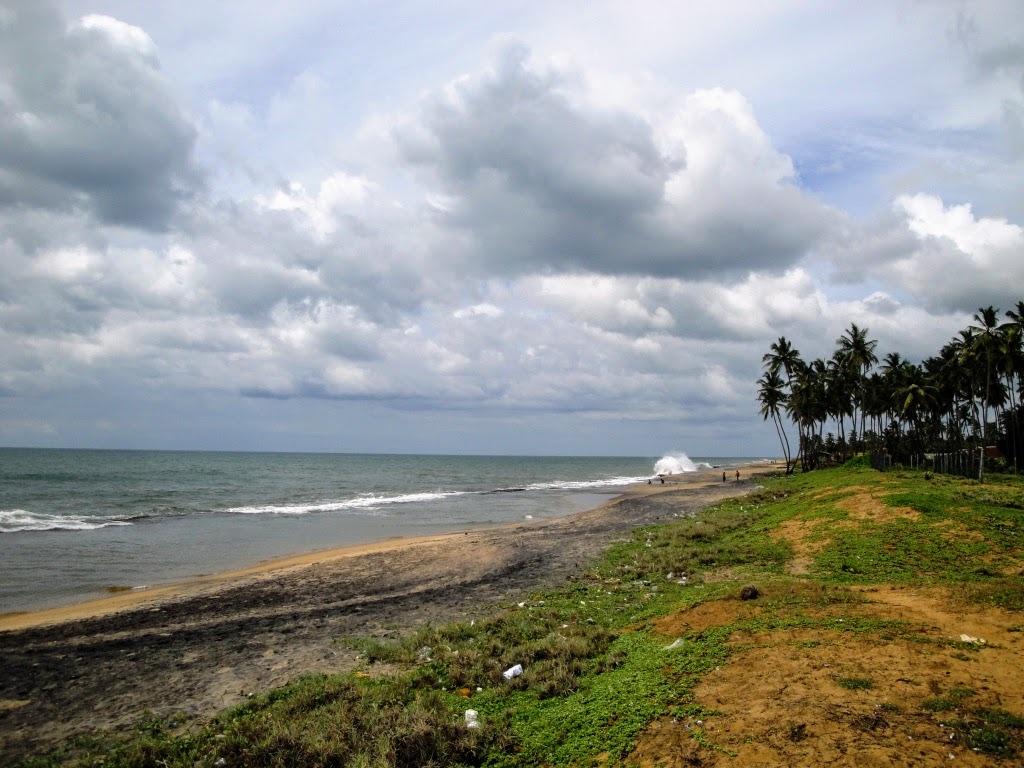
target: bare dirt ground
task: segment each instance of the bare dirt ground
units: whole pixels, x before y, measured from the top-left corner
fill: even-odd
[[[303,673],[351,669],[358,654],[343,640],[357,635],[394,636],[426,622],[440,622],[479,615],[534,589],[563,582],[612,542],[626,538],[634,527],[694,512],[722,498],[751,490],[755,486],[748,481],[640,487],[597,509],[565,518],[517,526],[481,530],[279,571],[108,614],[54,624],[0,632],[0,763],[50,747],[73,734],[130,723],[146,712],[204,715],[242,700],[247,693],[279,685]]]
[[[828,628],[802,628],[734,634],[730,641],[735,649],[727,664],[706,676],[696,689],[696,701],[712,714],[697,718],[661,719],[650,725],[641,738],[631,759],[637,766],[675,768],[687,766],[877,766],[994,765],[993,757],[977,753],[959,739],[949,724],[952,712],[927,706],[943,697],[968,701],[971,707],[1007,709],[1016,713],[1024,709],[1024,640],[1019,616],[999,609],[964,606],[947,592],[886,586],[856,590],[867,602],[818,610],[818,616],[879,618],[906,622],[908,631],[897,633],[852,632]],[[654,629],[669,637],[756,617],[761,605],[732,599],[705,603],[657,622]],[[958,643],[962,634],[977,638],[978,643]],[[694,739],[695,729],[703,731],[703,737]]]

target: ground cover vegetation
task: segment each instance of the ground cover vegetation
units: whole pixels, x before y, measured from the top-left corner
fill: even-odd
[[[870,755],[875,764],[928,765],[955,753],[964,765],[1011,765],[1024,754],[1024,729],[1019,638],[1024,637],[1024,481],[1011,475],[992,476],[987,483],[908,470],[878,473],[861,458],[839,468],[767,479],[760,490],[669,523],[637,530],[631,540],[614,546],[582,576],[557,589],[533,594],[475,621],[413,628],[400,641],[338,638],[362,650],[362,668],[347,673],[306,676],[202,722],[150,717],[133,730],[78,738],[54,753],[29,759],[23,766],[423,766],[650,765],[809,764],[810,755],[846,766]],[[518,663],[524,673],[506,680],[503,672]],[[479,727],[467,727],[467,709],[476,711]]]
[[[805,470],[842,462],[858,451],[886,456],[885,464],[920,465],[923,454],[929,454],[930,468],[983,477],[987,449],[989,468],[1017,471],[1024,446],[1024,437],[1021,433],[1024,390],[1024,300],[1003,315],[993,306],[978,309],[973,322],[937,353],[918,364],[904,359],[898,351],[879,357],[876,340],[870,339],[868,329],[852,324],[836,342],[836,348],[830,359],[803,360],[791,341],[781,336],[763,357],[765,372],[758,382],[758,399],[763,417],[775,425],[789,472],[799,465]],[[786,423],[796,430],[796,447],[790,443]]]

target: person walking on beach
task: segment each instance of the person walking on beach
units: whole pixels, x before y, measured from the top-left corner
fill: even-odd
[[[736,470],[735,476],[737,484],[740,480],[740,474],[739,470]]]
[[[725,483],[727,482],[726,472],[724,471],[723,470],[722,478],[722,482]]]

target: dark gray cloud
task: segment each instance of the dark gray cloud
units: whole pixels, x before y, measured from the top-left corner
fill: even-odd
[[[199,179],[190,159],[196,134],[159,69],[152,43],[143,31],[107,17],[89,17],[69,25],[48,0],[1,0],[0,15],[0,206],[22,209],[89,210],[102,222],[149,228],[163,228],[179,203],[195,186]]]
[[[507,46],[490,71],[461,79],[427,99],[417,117],[396,129],[395,138],[406,161],[426,170],[439,195],[434,199],[439,223],[465,234],[467,265],[516,272],[540,269],[691,276],[789,266],[803,256],[833,218],[831,212],[796,188],[791,161],[776,151],[758,127],[748,104],[738,93],[716,90],[695,93],[658,129],[639,113],[591,105],[578,77],[569,73],[533,68],[525,47]]]

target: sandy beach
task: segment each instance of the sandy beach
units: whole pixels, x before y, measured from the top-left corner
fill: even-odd
[[[416,538],[396,538],[369,544],[299,554],[193,580],[40,611],[0,616],[0,756],[11,758],[43,749],[73,734],[131,722],[145,712],[205,715],[243,699],[247,693],[280,684],[305,672],[344,670],[356,664],[357,652],[343,641],[350,636],[394,637],[422,623],[471,617],[535,589],[564,581],[610,543],[628,536],[632,528],[695,512],[722,498],[751,490],[755,473],[777,470],[778,466],[759,464],[741,468],[743,481],[722,484],[720,470],[668,479],[667,484],[637,485],[596,509],[562,518]]]

